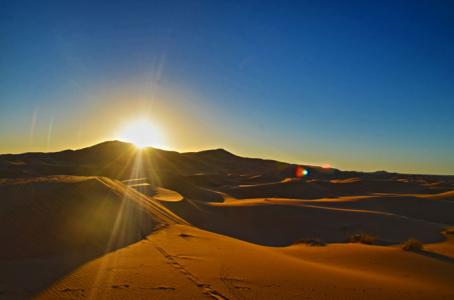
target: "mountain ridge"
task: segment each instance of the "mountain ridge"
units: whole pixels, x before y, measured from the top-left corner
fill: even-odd
[[[171,151],[152,147],[148,147],[141,149],[136,148],[133,144],[116,140],[106,141],[90,146],[79,149],[70,149],[54,152],[29,152],[14,154],[0,154],[0,177],[22,177],[48,175],[61,175],[66,173],[56,172],[62,168],[68,171],[68,164],[78,168],[90,165],[95,165],[104,169],[109,163],[120,164],[137,155],[149,156],[151,161],[161,170],[165,169],[184,175],[189,175],[197,173],[228,173],[233,171],[237,172],[254,173],[255,168],[260,169],[260,174],[267,173],[274,173],[278,178],[295,177],[295,167],[300,166],[309,170],[310,176],[336,178],[342,178],[358,176],[364,177],[385,178],[400,176],[415,178],[421,176],[437,178],[448,178],[453,179],[454,175],[441,175],[407,174],[383,171],[368,172],[356,171],[343,171],[332,168],[324,168],[317,166],[284,162],[271,159],[243,157],[222,148],[209,149],[200,151],[184,152]],[[110,175],[108,174],[98,174],[88,171],[72,172],[71,175]],[[39,170],[29,173],[23,171],[38,166],[45,167],[44,173]],[[112,176],[121,179],[125,179],[120,176]],[[53,167],[54,171],[48,170]]]

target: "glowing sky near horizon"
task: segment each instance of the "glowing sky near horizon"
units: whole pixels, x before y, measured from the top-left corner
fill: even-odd
[[[123,125],[145,117],[163,131],[167,149],[193,151],[210,148],[225,148],[239,155],[270,158],[300,163],[323,165],[352,170],[384,170],[417,173],[454,174],[454,3],[447,1],[305,1],[286,2],[246,1],[54,1],[0,1],[0,153],[35,151],[52,151],[87,146],[114,138]]]
[[[165,139],[162,133],[152,121],[146,118],[137,118],[137,119],[126,122],[118,131],[116,135],[116,140],[125,142],[132,143],[138,148],[153,147],[161,149],[169,148],[166,144]]]

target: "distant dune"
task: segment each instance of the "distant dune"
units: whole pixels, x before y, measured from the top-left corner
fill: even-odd
[[[422,205],[418,207],[421,201],[403,203],[396,201],[396,205],[386,204],[387,208],[378,204],[368,206],[366,201],[345,201],[338,205],[328,202],[321,203],[308,200],[288,199],[258,198],[218,204],[212,204],[208,205],[191,201],[164,204],[196,226],[259,244],[279,246],[287,245],[299,239],[319,239],[325,242],[347,242],[352,235],[364,233],[375,235],[378,244],[397,244],[411,237],[416,238],[424,242],[432,242],[441,241],[443,237],[440,232],[449,225],[454,223],[452,219],[454,207],[453,203],[434,203],[434,205]],[[402,215],[397,214],[400,210]]]
[[[190,153],[180,153],[150,148],[140,151],[129,144],[118,142],[106,142],[89,148],[51,153],[31,153],[0,156],[0,299],[20,299],[33,297],[48,299],[240,299],[454,299],[454,242],[451,229],[454,225],[454,176],[414,175],[381,172],[369,173],[351,172],[258,159],[240,157],[221,149]],[[411,238],[424,243],[422,251],[402,251],[399,244]],[[357,235],[370,237],[371,245],[351,243],[350,239]],[[307,177],[297,173],[300,168],[308,169]]]

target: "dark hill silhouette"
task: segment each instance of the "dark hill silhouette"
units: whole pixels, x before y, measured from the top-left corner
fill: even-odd
[[[120,180],[135,178],[147,178],[151,186],[161,186],[176,190],[188,198],[215,201],[223,201],[218,193],[213,193],[210,189],[226,192],[237,198],[261,197],[290,197],[294,196],[306,198],[334,197],[355,194],[359,191],[363,194],[378,193],[437,193],[449,191],[454,181],[453,176],[407,175],[382,171],[370,173],[343,171],[331,168],[327,169],[315,166],[301,166],[309,171],[309,175],[297,179],[296,172],[298,165],[273,160],[241,157],[223,149],[219,149],[182,153],[153,148],[137,149],[133,144],[117,141],[108,141],[87,148],[49,153],[0,154],[0,178],[18,178],[57,175],[103,176]],[[341,181],[358,177],[358,180]]]
[[[200,173],[216,173],[220,174],[231,173],[239,173],[252,174],[288,168],[289,164],[270,160],[242,158],[222,149],[209,150],[198,152],[181,153],[152,148],[146,148],[142,150],[138,150],[131,144],[118,141],[108,141],[89,147],[77,150],[68,150],[51,153],[29,153],[0,155],[0,177],[26,177],[30,176],[64,174],[87,175],[104,175],[115,178],[122,179],[128,179],[135,159],[140,159],[156,172],[166,172],[184,176]]]

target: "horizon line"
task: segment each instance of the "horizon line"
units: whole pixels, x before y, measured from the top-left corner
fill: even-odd
[[[79,148],[68,148],[60,150],[54,151],[34,151],[14,153],[0,153],[0,156],[13,155],[40,154],[51,154],[63,152],[68,151],[77,151],[86,149],[98,146],[102,144],[111,143],[115,142],[130,145],[137,148],[138,151],[146,149],[150,149],[169,152],[175,152],[180,154],[197,153],[209,151],[223,150],[224,151],[235,156],[243,158],[256,159],[268,160],[295,165],[299,165],[307,167],[320,168],[324,168],[321,166],[308,163],[299,163],[284,161],[277,160],[272,158],[260,157],[253,157],[238,155],[226,149],[221,147],[217,148],[203,149],[195,151],[181,151],[158,148],[153,146],[148,146],[139,148],[133,143],[115,139],[113,140],[107,140],[96,143],[92,145],[86,146]],[[384,172],[390,174],[395,174],[421,176],[427,176],[454,177],[454,174],[441,174],[419,173],[408,173],[395,171],[381,170],[370,171],[360,170],[349,170],[339,169],[331,166],[327,169],[330,169],[345,172],[368,173],[375,173]]]

